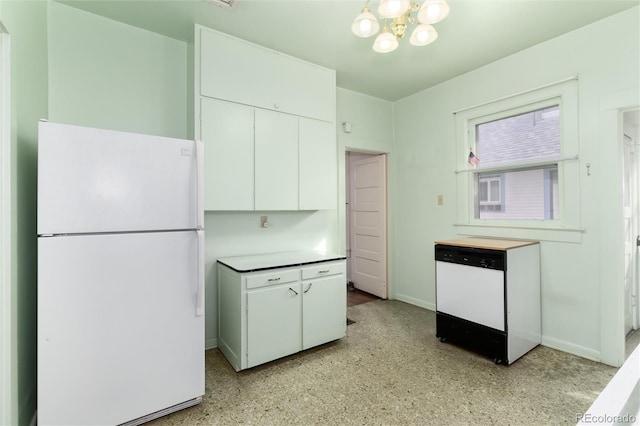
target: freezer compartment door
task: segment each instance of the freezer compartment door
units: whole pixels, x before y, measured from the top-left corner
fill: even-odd
[[[196,231],[178,232],[55,237],[38,238],[38,424],[75,425],[102,424],[119,424],[204,395],[204,316],[197,314],[199,285],[197,281],[203,270],[198,254],[198,237]]]
[[[56,234],[185,229],[198,228],[202,203],[197,198],[202,195],[201,150],[201,144],[193,141],[44,122],[40,122],[38,141],[38,234]]]

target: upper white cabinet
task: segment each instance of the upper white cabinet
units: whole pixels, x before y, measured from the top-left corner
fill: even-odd
[[[299,210],[309,210],[332,209],[337,207],[337,156],[335,138],[335,129],[334,124],[305,118],[299,118],[299,138],[298,142],[299,158]]]
[[[200,35],[199,53],[200,63],[200,95],[226,100],[331,122],[335,121],[335,71],[307,62],[213,30],[197,26],[196,30]]]
[[[255,210],[298,210],[298,117],[259,109],[255,109]]]
[[[337,209],[337,154],[335,124],[335,71],[300,60],[201,26],[196,25],[194,45],[194,92],[196,99],[194,104],[195,134],[205,144],[205,209],[231,211],[280,211]]]
[[[207,98],[201,98],[201,138],[205,147],[204,171],[205,185],[205,210],[254,210],[254,131],[253,122],[254,109],[246,106]]]

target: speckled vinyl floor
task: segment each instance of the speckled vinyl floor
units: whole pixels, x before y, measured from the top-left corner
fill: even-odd
[[[576,414],[585,412],[615,373],[615,368],[540,346],[509,366],[496,365],[489,359],[447,343],[441,343],[435,336],[435,313],[403,302],[380,300],[348,308],[348,317],[357,323],[348,326],[347,336],[335,342],[236,374],[217,348],[206,353],[206,393],[202,404],[151,422],[153,426],[176,425],[232,425],[237,424],[270,425],[421,425],[473,424],[528,425],[576,423]]]

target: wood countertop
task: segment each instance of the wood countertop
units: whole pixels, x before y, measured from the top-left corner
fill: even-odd
[[[511,249],[540,243],[537,241],[513,240],[502,239],[482,238],[471,237],[469,238],[464,238],[448,240],[443,240],[435,241],[435,244],[463,247],[497,250],[505,251]]]

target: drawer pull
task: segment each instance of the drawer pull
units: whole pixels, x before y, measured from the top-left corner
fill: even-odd
[[[312,285],[312,283],[309,283],[309,286],[304,291],[305,294],[311,289]]]
[[[270,278],[269,277],[268,282],[276,282],[280,280],[280,277],[276,277],[278,278]]]
[[[318,274],[325,274],[330,272],[330,270],[322,270],[318,271]]]
[[[289,290],[295,294],[297,296],[299,293],[290,287],[289,286]]]

